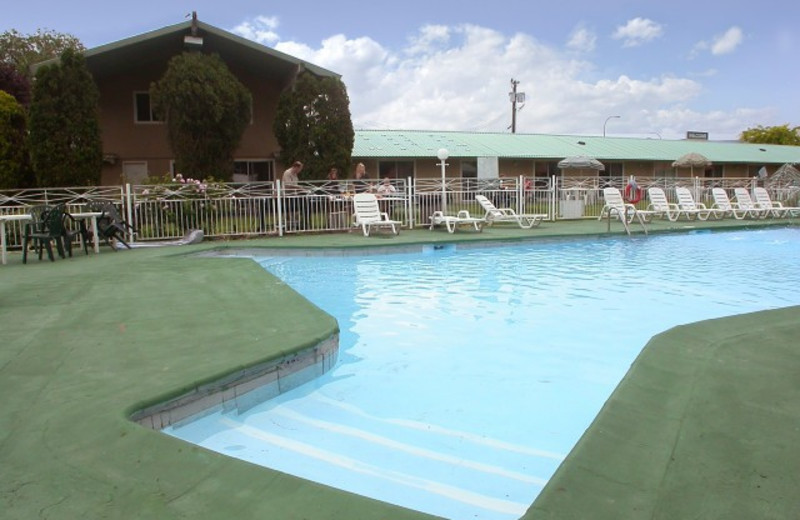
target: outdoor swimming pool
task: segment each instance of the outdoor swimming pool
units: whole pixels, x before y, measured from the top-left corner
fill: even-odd
[[[239,415],[217,413],[165,432],[216,451],[339,488],[447,518],[514,519],[522,515],[589,424],[650,337],[673,326],[704,319],[800,303],[800,230],[787,229],[541,243],[509,247],[462,250],[449,248],[389,256],[261,258],[258,262],[339,320],[341,331],[339,363],[327,375]]]

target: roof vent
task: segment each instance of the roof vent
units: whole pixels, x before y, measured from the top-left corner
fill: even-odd
[[[586,143],[583,141],[578,141],[577,144],[581,145],[585,145]]]

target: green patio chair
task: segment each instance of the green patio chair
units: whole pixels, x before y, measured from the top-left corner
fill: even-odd
[[[31,208],[30,212],[32,220],[25,225],[23,239],[23,263],[27,263],[27,255],[30,244],[32,245],[38,254],[39,260],[42,260],[43,252],[46,249],[50,261],[54,261],[54,256],[52,246],[52,242],[56,243],[60,256],[64,256],[60,233],[54,230],[60,229],[62,216],[55,209],[55,207],[47,205],[39,205]],[[54,226],[56,219],[59,223]]]
[[[97,219],[97,225],[99,237],[103,239],[112,249],[117,250],[110,241],[113,239],[123,244],[126,248],[132,249],[125,239],[126,234],[134,235],[135,231],[134,227],[123,219],[114,203],[109,201],[96,201],[90,206],[92,210],[103,213]]]

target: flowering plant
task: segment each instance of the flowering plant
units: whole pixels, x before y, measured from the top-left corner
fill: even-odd
[[[201,180],[189,177],[185,177],[180,173],[176,173],[173,178],[167,173],[163,177],[154,179],[156,181],[150,183],[154,187],[144,189],[141,193],[142,197],[149,200],[195,199],[200,198],[208,198],[222,194],[226,191],[223,185],[219,184],[211,177]]]

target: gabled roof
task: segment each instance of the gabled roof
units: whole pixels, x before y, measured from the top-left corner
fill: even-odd
[[[87,65],[95,78],[113,74],[119,71],[142,66],[158,59],[163,59],[165,49],[175,54],[181,53],[185,48],[184,38],[190,35],[194,22],[197,29],[197,36],[203,39],[202,50],[219,54],[226,63],[237,63],[248,70],[281,77],[295,76],[299,67],[305,69],[319,76],[341,77],[336,73],[200,21],[189,20],[184,22],[86,50],[84,54]],[[56,60],[49,60],[35,65],[39,67]]]
[[[569,156],[584,155],[607,161],[673,161],[690,152],[701,153],[714,163],[772,164],[800,163],[800,147],[793,146],[693,140],[670,140],[635,138],[563,135],[488,133],[444,131],[371,130],[356,130],[353,156],[361,158],[436,158],[438,149],[447,148],[450,157],[489,157],[558,160]]]

